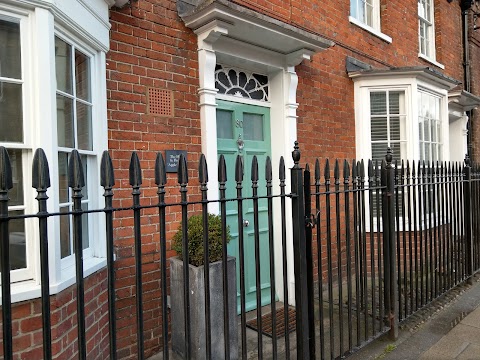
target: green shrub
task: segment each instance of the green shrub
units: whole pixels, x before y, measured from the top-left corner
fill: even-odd
[[[187,228],[189,263],[195,266],[200,266],[204,264],[203,227],[203,220],[202,215],[193,215],[188,219]],[[222,242],[221,221],[221,217],[217,215],[208,214],[208,227],[209,255],[209,261],[214,262],[222,259]],[[172,248],[177,252],[180,259],[183,259],[182,254],[182,225],[180,224],[179,228],[173,239],[173,244]],[[231,238],[229,227],[227,225],[227,231],[226,238],[228,243]]]

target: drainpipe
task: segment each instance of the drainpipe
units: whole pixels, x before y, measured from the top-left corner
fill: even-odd
[[[462,11],[462,22],[463,44],[463,58],[464,80],[464,90],[470,92],[471,90],[470,62],[469,48],[468,39],[468,13],[472,5],[473,0],[462,0],[460,3]],[[467,153],[471,160],[472,158],[472,147],[471,120],[473,112],[470,109],[467,113],[468,118],[467,129]]]
[[[470,65],[468,39],[468,13],[472,5],[473,0],[464,0],[461,2],[462,14],[462,20],[463,42],[463,52],[464,82],[466,91],[470,92]]]

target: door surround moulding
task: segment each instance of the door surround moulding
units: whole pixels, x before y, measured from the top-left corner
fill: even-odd
[[[283,155],[287,169],[293,166],[291,155],[294,143],[297,139],[297,117],[296,112],[298,105],[296,98],[298,80],[295,67],[305,60],[310,60],[315,53],[334,45],[330,41],[259,14],[252,17],[251,10],[239,9],[241,7],[228,1],[214,0],[211,4],[185,16],[179,12],[187,27],[191,28],[197,36],[199,72],[199,96],[202,151],[206,158],[209,170],[208,199],[218,199],[217,134],[216,125],[217,91],[215,84],[215,68],[218,63],[253,71],[269,76],[270,101],[271,139],[277,139],[272,142],[271,152],[274,169],[278,169],[278,161]],[[288,260],[289,303],[294,304],[294,291],[293,258]],[[279,295],[283,294],[282,269],[277,267],[276,286]],[[275,242],[276,264],[282,263],[281,254],[281,242]],[[218,213],[218,203],[210,202],[208,211]],[[287,254],[293,254],[292,239],[287,239]],[[274,223],[281,221],[281,214],[274,212]],[[278,176],[274,176],[273,186],[278,188],[279,183]],[[291,233],[292,226],[290,218],[287,223],[287,233]],[[289,174],[287,170],[287,189],[290,185]],[[282,235],[275,232],[274,237],[280,239]],[[287,212],[292,210],[288,201]],[[181,0],[177,4],[177,8],[183,4]]]

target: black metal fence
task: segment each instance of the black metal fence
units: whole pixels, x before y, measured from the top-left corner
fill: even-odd
[[[73,206],[71,212],[47,212],[47,190],[50,186],[48,162],[42,149],[37,150],[33,160],[32,185],[37,191],[38,213],[21,215],[8,213],[9,191],[12,187],[12,173],[7,150],[0,146],[0,264],[2,287],[3,358],[11,359],[16,351],[13,346],[9,242],[9,222],[19,219],[38,219],[39,226],[44,359],[52,359],[48,258],[48,219],[55,216],[72,216],[75,253],[77,304],[78,357],[87,359],[82,248],[82,215],[89,213],[105,213],[106,223],[110,359],[117,359],[114,257],[114,219],[120,212],[133,214],[134,223],[136,330],[138,359],[144,359],[141,214],[145,209],[158,210],[160,253],[159,270],[163,347],[163,359],[169,359],[174,328],[181,328],[184,336],[182,355],[189,359],[197,349],[193,345],[200,332],[205,358],[297,358],[302,359],[343,357],[388,331],[394,338],[398,331],[398,323],[453,287],[469,278],[480,266],[480,171],[465,164],[392,163],[392,153],[388,152],[383,162],[334,162],[332,175],[330,161],[321,167],[317,159],[313,176],[307,163],[304,170],[300,166],[300,153],[297,142],[292,154],[294,165],[290,172],[291,192],[286,191],[287,178],[284,159],[280,158],[278,172],[274,178],[271,159],[267,158],[264,167],[264,179],[260,179],[258,159],[253,157],[249,179],[244,179],[244,159],[238,155],[234,168],[234,195],[227,197],[231,182],[227,182],[227,164],[221,155],[218,166],[219,199],[207,199],[208,173],[205,157],[201,155],[198,168],[198,196],[191,196],[186,159],[182,156],[179,161],[178,186],[181,202],[168,200],[164,158],[157,154],[155,168],[158,202],[152,205],[141,205],[142,170],[136,152],[131,157],[129,180],[132,190],[132,207],[113,207],[114,169],[108,152],[104,152],[101,163],[101,185],[104,189],[105,208],[83,210],[81,202],[85,182],[80,156],[75,150],[71,153],[68,166],[68,184],[71,189]],[[208,208],[213,202],[219,205],[222,242],[221,278],[222,310],[212,314],[212,289],[215,285],[207,265],[201,273],[206,290],[202,292],[204,306],[200,312],[191,301],[187,222],[194,209],[202,215],[204,262],[209,263]],[[168,207],[181,214],[183,266],[182,307],[183,321],[176,323],[168,306],[167,215]],[[227,272],[227,216],[235,208],[236,261],[238,288]],[[246,273],[254,273],[256,311],[247,312]],[[248,242],[243,215],[246,207],[253,213],[252,242]],[[295,306],[290,306],[288,268],[294,268]],[[239,292],[239,311],[232,316],[229,287]],[[270,313],[271,336],[264,336],[265,313]],[[270,283],[267,307],[261,294],[265,281]],[[197,314],[203,320],[205,330],[192,329]],[[219,318],[222,329],[220,339],[213,338]],[[293,246],[293,263],[288,253],[289,241]],[[296,322],[294,332],[288,331],[293,316]],[[253,263],[248,257],[249,246],[253,246]],[[283,309],[283,318],[277,318],[278,309]],[[222,346],[220,356],[216,353],[219,342]],[[259,237],[262,231],[267,234],[265,241]]]

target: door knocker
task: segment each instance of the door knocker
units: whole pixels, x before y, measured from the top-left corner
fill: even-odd
[[[236,142],[238,146],[238,149],[241,153],[243,150],[244,146],[244,142],[241,136],[241,135],[240,133]]]

